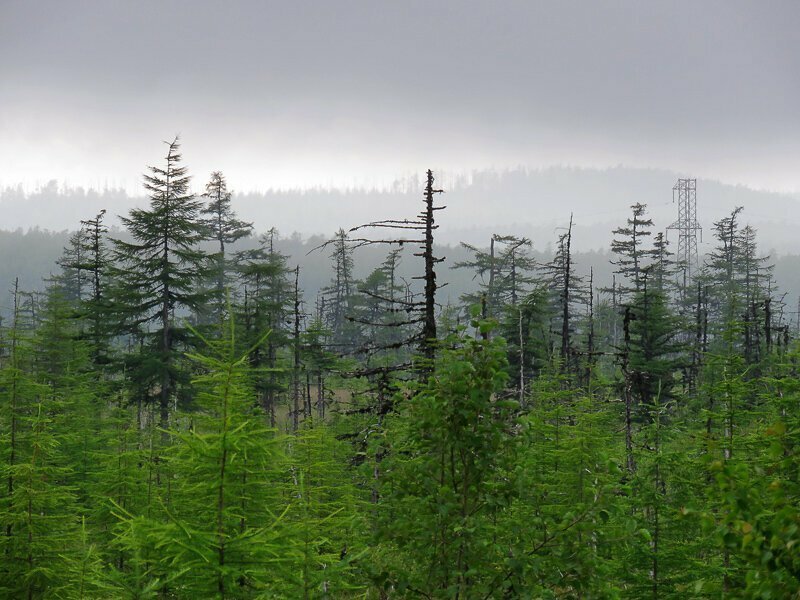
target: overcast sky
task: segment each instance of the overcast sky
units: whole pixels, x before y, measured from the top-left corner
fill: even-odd
[[[0,184],[31,183],[55,178],[73,184],[138,188],[145,165],[157,163],[165,150],[160,142],[180,132],[186,161],[199,188],[211,170],[223,169],[232,187],[241,190],[322,184],[379,183],[430,167],[457,170],[518,165],[649,166],[772,190],[800,191],[800,3],[795,1],[586,2],[354,1],[144,1],[0,0]]]

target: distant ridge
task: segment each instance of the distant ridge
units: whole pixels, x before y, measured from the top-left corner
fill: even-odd
[[[676,208],[672,203],[672,186],[679,176],[693,176],[664,170],[621,167],[602,169],[559,166],[544,168],[485,169],[457,175],[444,173],[441,177],[448,209],[440,217],[439,241],[451,244],[461,241],[480,244],[496,231],[530,236],[542,251],[555,237],[554,231],[568,222],[570,213],[576,217],[575,247],[582,250],[607,248],[612,230],[627,218],[629,204],[645,202],[658,230],[675,220]],[[304,236],[331,233],[340,226],[345,228],[377,218],[412,216],[417,211],[420,187],[412,176],[407,176],[382,189],[357,188],[317,188],[238,193],[233,199],[240,216],[254,222],[259,231],[274,226],[285,232],[298,232]],[[80,221],[104,208],[112,215],[125,214],[132,206],[140,206],[147,200],[116,189],[97,191],[78,188],[62,188],[54,181],[27,195],[20,187],[0,190],[0,207],[4,216],[0,227],[6,230],[36,228],[57,231],[75,229]],[[744,206],[743,219],[756,227],[764,249],[784,253],[800,252],[796,231],[800,223],[800,201],[792,195],[749,188],[698,178],[698,217],[705,230],[704,240],[709,241],[711,224],[738,206]],[[194,189],[201,190],[203,179],[195,174]]]

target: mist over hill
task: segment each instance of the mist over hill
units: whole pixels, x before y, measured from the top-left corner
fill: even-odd
[[[611,239],[611,230],[623,223],[633,202],[645,203],[658,231],[675,221],[678,211],[672,200],[672,186],[681,175],[672,171],[619,167],[607,169],[556,167],[535,170],[522,167],[504,170],[487,169],[463,175],[441,174],[436,181],[445,189],[444,203],[449,207],[439,218],[438,242],[452,245],[463,241],[475,244],[486,243],[492,233],[501,232],[529,237],[544,252],[555,237],[555,230],[566,225],[572,212],[575,223],[574,245],[578,251],[606,249]],[[305,237],[331,234],[337,229],[383,218],[411,218],[419,210],[422,185],[420,177],[413,176],[399,179],[385,189],[341,189],[271,190],[234,194],[233,205],[242,218],[254,222],[258,232],[274,226],[284,233],[296,232]],[[61,187],[54,180],[37,190],[26,194],[21,187],[7,188],[0,193],[0,208],[3,214],[2,229],[38,228],[58,231],[78,228],[79,221],[105,208],[111,216],[110,223],[134,206],[145,206],[147,199],[114,189],[100,191]],[[698,218],[705,231],[701,249],[710,247],[710,226],[737,206],[744,206],[743,221],[757,227],[764,250],[783,254],[800,252],[795,230],[800,221],[800,202],[792,195],[758,190],[697,178]],[[204,178],[196,173],[193,182],[195,192],[202,192]],[[235,190],[235,180],[228,183]]]

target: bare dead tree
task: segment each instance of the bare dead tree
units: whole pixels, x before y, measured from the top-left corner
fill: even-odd
[[[383,231],[397,232],[397,237],[349,237],[348,241],[353,249],[371,245],[382,244],[403,247],[407,244],[417,245],[419,251],[413,254],[423,259],[423,274],[413,278],[424,282],[423,298],[413,295],[403,298],[392,295],[384,296],[368,291],[360,290],[369,296],[387,303],[390,311],[406,313],[406,318],[386,323],[387,327],[419,325],[419,329],[403,339],[392,343],[391,347],[416,346],[419,351],[419,358],[413,365],[422,379],[427,378],[431,371],[436,352],[437,329],[436,322],[436,293],[440,286],[437,282],[436,265],[445,259],[434,255],[434,233],[438,226],[435,222],[435,213],[447,207],[435,205],[434,198],[444,190],[434,188],[435,179],[432,171],[428,169],[426,186],[424,190],[424,209],[413,219],[391,219],[374,221],[353,227],[349,230],[350,234],[362,231]],[[377,346],[368,343],[365,347],[358,349],[357,353],[370,353],[391,348],[390,346]],[[405,364],[378,368],[376,372],[389,372],[407,369],[411,365]],[[324,242],[317,250],[338,242],[338,238]],[[360,320],[363,325],[382,326],[371,321]]]
[[[297,431],[299,427],[300,409],[300,375],[301,371],[300,356],[300,330],[301,318],[300,305],[301,307],[299,284],[299,274],[300,270],[299,265],[295,268],[294,297],[294,314],[293,347],[293,373],[292,375],[293,397],[292,420],[293,430]]]
[[[636,317],[632,311],[630,306],[625,306],[623,323],[624,345],[619,355],[623,377],[623,392],[625,408],[625,433],[626,465],[628,472],[632,475],[635,473],[636,467],[633,451],[632,422],[633,386],[633,374],[630,369],[630,349],[631,345],[630,324]]]

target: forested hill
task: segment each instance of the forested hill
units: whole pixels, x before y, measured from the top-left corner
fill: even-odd
[[[437,242],[454,245],[462,241],[484,245],[492,234],[500,232],[531,238],[538,249],[545,250],[555,237],[554,228],[565,226],[571,211],[575,214],[575,250],[607,249],[611,231],[623,221],[633,203],[645,203],[658,231],[676,220],[677,208],[672,202],[672,186],[680,175],[670,171],[626,168],[598,169],[555,167],[545,169],[484,170],[458,176],[444,174],[438,178],[446,192],[447,213],[441,219]],[[345,189],[270,190],[261,192],[233,193],[233,204],[241,217],[254,223],[258,232],[273,227],[284,233],[299,232],[302,237],[332,234],[336,229],[376,219],[404,216],[417,205],[421,183],[417,176],[403,177],[382,190],[357,188]],[[132,207],[146,204],[143,190],[126,191],[111,189],[102,192],[64,187],[53,181],[27,194],[20,187],[4,189],[0,194],[0,206],[3,216],[2,229],[38,227],[56,231],[77,228],[77,222],[106,208],[111,227]],[[792,254],[800,252],[795,233],[800,221],[800,204],[794,196],[757,190],[698,179],[698,218],[705,231],[705,249],[710,248],[710,226],[737,206],[745,207],[742,220],[758,229],[764,251]],[[205,174],[195,174],[194,186],[199,194]],[[237,190],[236,181],[230,182],[232,189]]]

